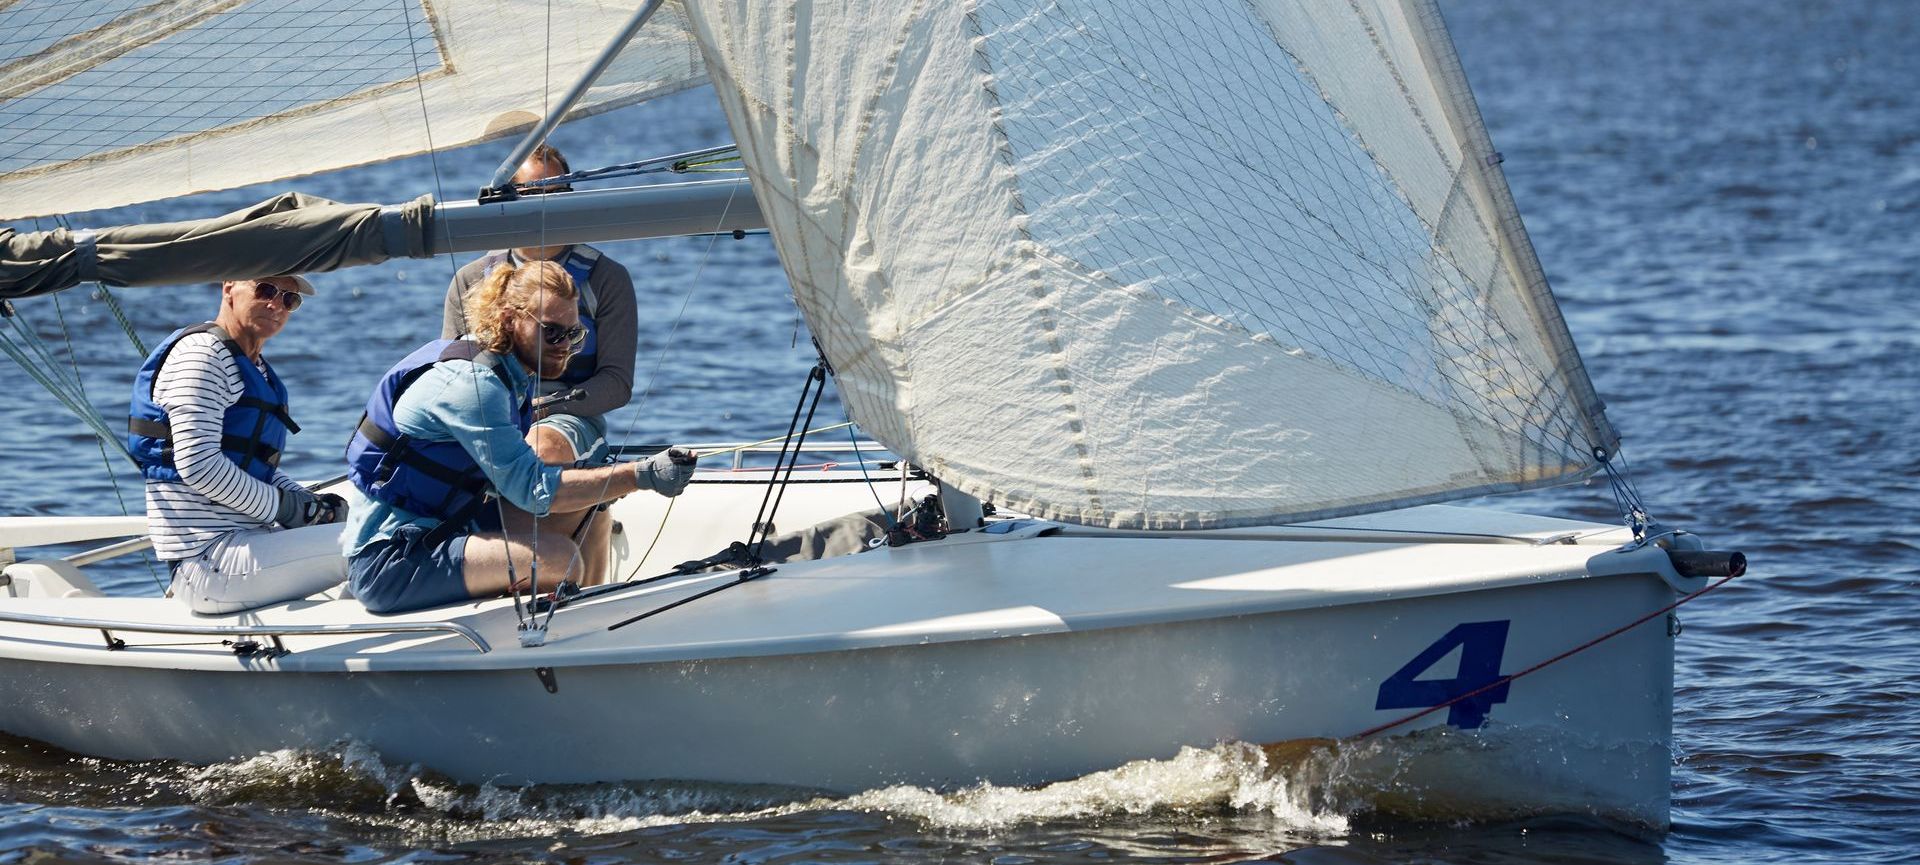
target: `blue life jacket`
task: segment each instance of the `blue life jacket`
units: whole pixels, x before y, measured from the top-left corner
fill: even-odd
[[[598,303],[590,279],[603,257],[600,252],[588,246],[576,244],[558,261],[572,278],[576,292],[580,322],[586,331],[584,342],[559,374],[543,376],[549,380],[557,380],[569,385],[577,385],[592,377],[598,367],[597,348],[597,328],[594,317]],[[507,252],[492,253],[484,259],[483,274],[503,263],[511,263],[511,254]]]
[[[160,369],[179,340],[191,334],[211,333],[223,342],[242,378],[245,392],[223,415],[221,452],[252,477],[270,483],[289,435],[300,430],[287,413],[288,392],[263,359],[260,365],[268,369],[264,374],[229,335],[212,321],[176,330],[151,352],[139,370],[133,386],[128,425],[128,448],[146,479],[176,482],[182,479],[174,464],[172,433],[165,409],[154,401],[154,389]]]
[[[367,496],[420,516],[435,517],[457,531],[479,518],[490,483],[479,465],[458,442],[417,440],[400,432],[394,419],[394,408],[406,389],[435,364],[452,359],[469,360],[493,371],[512,394],[514,385],[504,365],[508,360],[471,341],[439,339],[420,347],[385,373],[366,404],[366,410],[346,449],[349,479]],[[523,436],[531,426],[533,410],[524,398],[515,406],[515,423]]]

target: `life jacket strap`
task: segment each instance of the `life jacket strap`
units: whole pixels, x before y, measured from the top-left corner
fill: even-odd
[[[290,416],[285,405],[249,396],[243,396],[236,401],[235,406],[254,408],[273,415],[286,427],[291,434],[296,434],[300,432],[300,427]]]
[[[282,452],[252,438],[224,434],[221,439],[221,451],[242,454],[246,460],[257,460],[277,468],[282,456]],[[129,417],[128,422],[128,432],[165,442],[159,453],[164,459],[171,461],[174,451],[170,426],[167,422]]]
[[[478,477],[452,469],[421,456],[409,446],[409,440],[406,435],[394,436],[389,434],[363,415],[358,427],[359,433],[394,459],[410,468],[453,488],[475,495],[482,493],[487,485],[484,475]]]

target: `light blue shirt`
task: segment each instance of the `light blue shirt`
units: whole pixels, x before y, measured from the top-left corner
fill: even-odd
[[[514,407],[529,397],[534,382],[518,360],[508,353],[500,364],[513,384],[511,391],[492,370],[467,360],[445,360],[428,369],[403,392],[392,413],[399,432],[411,438],[431,442],[455,441],[477,462],[495,490],[504,500],[536,516],[546,516],[560,481],[561,467],[544,465],[516,425]],[[369,544],[391,537],[400,526],[415,525],[432,528],[442,521],[366,497],[356,488],[348,489],[349,515],[342,529],[342,548],[351,557]]]

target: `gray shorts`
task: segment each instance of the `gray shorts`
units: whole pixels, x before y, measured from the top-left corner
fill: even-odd
[[[559,431],[571,445],[576,458],[575,465],[590,467],[604,464],[610,451],[607,441],[607,428],[603,415],[585,416],[557,413],[534,423],[534,427],[545,427]]]
[[[469,536],[465,534],[452,534],[436,539],[429,528],[411,524],[397,527],[390,537],[371,542],[347,560],[347,571],[353,591],[369,612],[380,614],[398,613],[462,602],[472,597],[464,582],[464,552]]]

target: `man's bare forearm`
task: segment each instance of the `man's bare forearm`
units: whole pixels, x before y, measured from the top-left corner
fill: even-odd
[[[562,472],[560,484],[550,506],[550,513],[564,513],[580,511],[602,502],[613,500],[638,490],[638,486],[632,463],[617,463],[610,466],[592,468],[568,469]]]

